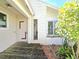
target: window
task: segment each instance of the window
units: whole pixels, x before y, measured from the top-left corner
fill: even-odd
[[[48,34],[53,34],[53,22],[49,21],[48,24]]]
[[[34,40],[38,40],[38,20],[36,19],[34,19]]]
[[[56,30],[56,25],[57,21],[54,21],[54,27],[53,32],[54,30],[54,35],[58,35],[55,30]]]
[[[56,25],[57,21],[48,21],[48,35],[57,35],[55,33]]]
[[[0,14],[0,27],[4,27],[3,28],[7,27],[7,22],[6,21],[7,19],[5,14],[1,13]]]

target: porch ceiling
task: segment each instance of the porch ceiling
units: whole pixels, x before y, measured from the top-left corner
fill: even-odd
[[[25,16],[29,17],[33,15],[32,14],[29,9],[29,8],[26,3],[25,0],[7,0],[9,4],[10,4],[20,12]]]
[[[15,8],[6,1],[8,0],[0,0],[0,4],[1,8],[3,8],[7,10],[9,10],[9,12],[11,12],[21,17],[21,16],[24,17],[24,15],[23,15]],[[27,17],[26,16],[26,18],[27,18]]]

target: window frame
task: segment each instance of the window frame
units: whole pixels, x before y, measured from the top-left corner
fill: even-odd
[[[6,27],[0,27],[0,30],[5,30],[9,29],[9,23],[8,18],[9,20],[9,15],[5,12],[0,10],[0,13],[5,14],[7,19],[6,20]]]
[[[53,31],[52,29],[52,33],[50,33],[49,32],[51,32],[51,28],[50,31],[49,30],[49,23],[52,23],[51,27],[53,25],[53,21],[48,21],[48,29],[48,35],[53,35]]]
[[[54,34],[49,34],[48,32],[48,36],[59,36],[55,34],[55,23],[56,25],[55,21],[51,20],[49,21],[48,22],[48,23],[51,22],[53,23],[53,31],[52,29],[53,33]],[[49,28],[49,27],[48,26],[48,28]]]

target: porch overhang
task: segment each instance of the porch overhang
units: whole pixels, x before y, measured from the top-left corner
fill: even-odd
[[[33,11],[31,9],[29,5],[29,3],[25,3],[28,1],[25,2],[25,0],[7,0],[9,4],[10,4],[15,8],[22,14],[26,17],[29,17],[33,15]]]
[[[33,9],[31,7],[28,1],[29,0],[25,0],[25,2],[27,5],[32,15],[34,15]]]

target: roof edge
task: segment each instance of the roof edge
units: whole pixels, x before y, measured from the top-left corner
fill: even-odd
[[[56,10],[60,9],[59,8],[50,4],[40,0],[38,0],[47,6]]]
[[[28,7],[32,15],[34,15],[34,13],[28,1],[29,0],[24,0]]]

